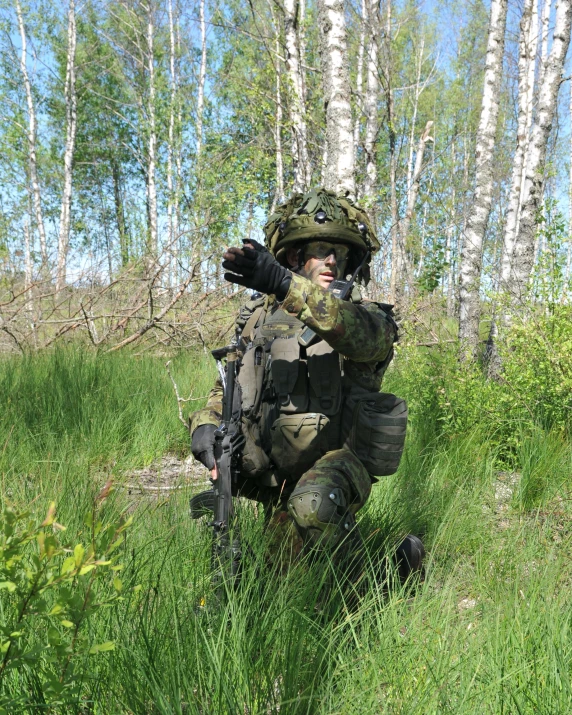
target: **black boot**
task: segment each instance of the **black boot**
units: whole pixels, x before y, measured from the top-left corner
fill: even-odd
[[[422,575],[423,571],[423,562],[425,555],[425,549],[422,541],[416,535],[408,534],[396,550],[394,556],[394,561],[397,568],[401,582],[404,583],[410,575],[417,573]]]

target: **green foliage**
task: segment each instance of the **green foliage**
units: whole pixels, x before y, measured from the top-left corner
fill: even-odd
[[[108,607],[121,598],[123,587],[119,574],[123,567],[118,561],[117,549],[124,543],[124,532],[130,526],[132,518],[104,523],[101,517],[101,504],[109,495],[110,485],[106,486],[85,519],[89,541],[86,548],[81,542],[72,547],[65,544],[65,527],[55,521],[55,502],[51,503],[44,521],[37,523],[29,511],[19,512],[9,507],[5,507],[0,523],[0,607],[2,611],[2,624],[0,631],[0,713],[9,713],[30,703],[28,697],[6,686],[12,672],[33,673],[44,705],[53,707],[78,700],[85,676],[75,666],[87,656],[114,650],[115,641],[95,642],[87,629],[88,621],[94,618],[102,607]]]
[[[538,250],[537,267],[533,274],[533,294],[536,299],[546,305],[548,311],[555,311],[562,293],[570,286],[565,286],[566,278],[565,266],[567,259],[567,250],[570,239],[566,220],[558,208],[556,200],[549,197],[545,200],[537,218],[537,225],[536,236],[538,244]]]
[[[497,458],[501,464],[514,465],[525,435],[534,433],[538,427],[569,433],[572,417],[572,374],[569,357],[572,346],[572,314],[567,306],[557,306],[549,316],[536,312],[522,320],[517,319],[497,343],[502,369],[496,379],[488,379],[485,368],[474,362],[459,363],[456,343],[435,348],[409,347],[399,350],[395,374],[390,372],[389,381],[398,380],[397,391],[409,400],[411,411],[411,426],[428,432],[427,443],[437,440],[450,441],[454,435],[467,435],[474,431],[487,435],[487,441],[498,450]]]
[[[554,427],[564,430],[570,426],[572,417],[572,369],[570,358],[572,347],[572,312],[569,306],[557,305],[548,315],[536,312],[522,319],[516,318],[504,341],[500,341],[500,351],[503,362],[503,372],[501,376],[509,404],[514,405],[525,402],[530,417],[543,426]]]

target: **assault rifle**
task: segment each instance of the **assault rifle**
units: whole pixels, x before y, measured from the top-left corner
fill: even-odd
[[[238,477],[240,454],[245,442],[241,429],[241,403],[237,375],[239,334],[230,345],[210,351],[216,361],[223,388],[222,419],[215,433],[214,453],[216,469],[216,478],[211,478],[212,488],[193,497],[190,504],[192,518],[197,518],[212,513],[214,518],[209,525],[213,530],[212,555],[211,553],[215,589],[219,590],[224,588],[224,584],[232,585],[236,583],[239,575],[241,554],[240,543],[235,527],[232,499],[232,485]]]

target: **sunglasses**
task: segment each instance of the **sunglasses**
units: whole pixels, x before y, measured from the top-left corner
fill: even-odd
[[[311,241],[304,245],[304,254],[306,258],[310,257],[314,257],[322,260],[332,253],[335,255],[336,261],[343,262],[347,260],[350,250],[348,246],[340,244],[334,244],[322,241]]]

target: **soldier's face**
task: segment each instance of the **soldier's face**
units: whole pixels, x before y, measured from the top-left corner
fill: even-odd
[[[303,267],[300,271],[300,275],[310,280],[314,283],[327,290],[333,281],[339,279],[343,276],[348,254],[347,248],[339,244],[330,244],[323,241],[318,242],[311,242],[302,248],[304,259]],[[288,260],[293,267],[298,264],[298,249],[292,248],[288,252]]]

